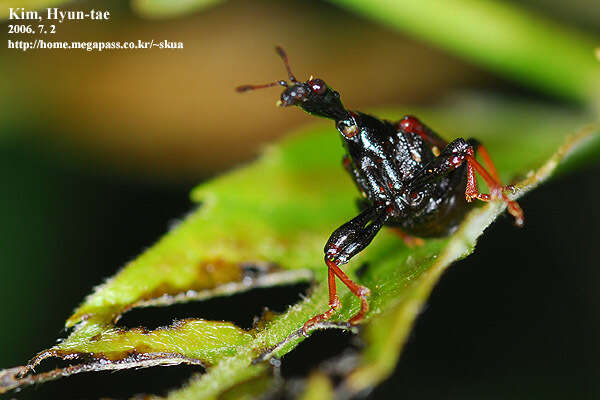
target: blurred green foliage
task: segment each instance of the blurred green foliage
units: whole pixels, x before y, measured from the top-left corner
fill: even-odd
[[[582,103],[598,99],[600,88],[600,63],[594,57],[595,49],[600,43],[598,39],[529,12],[510,2],[487,0],[464,0],[430,1],[408,0],[399,1],[377,0],[366,2],[359,0],[330,0],[334,3],[376,20],[391,27],[431,43],[448,51],[529,86]]]
[[[208,7],[216,5],[224,1],[225,0],[192,0],[180,1],[158,0],[131,0],[132,8],[142,16],[150,18],[156,18],[175,17],[193,12],[198,12]]]

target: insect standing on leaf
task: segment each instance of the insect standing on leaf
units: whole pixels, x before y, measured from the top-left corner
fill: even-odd
[[[417,238],[446,236],[454,232],[471,207],[473,199],[504,201],[517,226],[523,225],[523,213],[519,205],[504,193],[515,188],[503,185],[487,151],[477,140],[458,138],[448,143],[414,116],[406,116],[396,122],[382,120],[361,112],[348,110],[343,106],[339,94],[320,79],[311,77],[305,82],[298,81],[292,72],[285,51],[279,46],[275,50],[283,60],[289,76],[289,82],[282,80],[260,85],[246,85],[236,88],[238,92],[277,86],[285,87],[277,106],[298,106],[308,113],[334,120],[346,151],[342,163],[361,193],[360,214],[334,231],[325,246],[325,262],[328,268],[329,307],[327,311],[308,320],[303,327],[303,333],[316,323],[329,319],[341,304],[336,293],[336,275],[361,301],[361,310],[347,322],[353,326],[363,319],[369,308],[367,300],[370,290],[353,282],[340,267],[368,246],[381,228],[385,225],[395,230],[409,246],[423,241]],[[476,173],[482,177],[489,189],[490,195],[478,191]],[[481,158],[485,167],[476,160],[476,152]]]

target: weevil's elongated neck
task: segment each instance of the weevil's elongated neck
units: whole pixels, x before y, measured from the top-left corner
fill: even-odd
[[[311,114],[337,121],[349,118],[350,117],[350,113],[343,105],[337,92],[333,90],[328,90],[325,94],[316,98],[310,98],[303,102],[298,104],[303,110]]]

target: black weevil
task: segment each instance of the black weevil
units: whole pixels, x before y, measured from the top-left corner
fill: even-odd
[[[308,320],[303,327],[304,334],[315,323],[329,319],[341,304],[336,293],[336,275],[361,301],[361,310],[347,322],[354,324],[360,322],[369,308],[367,300],[369,289],[356,284],[339,267],[367,247],[383,225],[391,227],[410,245],[423,242],[419,237],[436,237],[448,235],[455,231],[470,208],[474,198],[484,201],[497,200],[504,201],[517,226],[523,225],[523,212],[517,203],[506,196],[505,191],[514,190],[512,186],[503,186],[487,151],[477,140],[458,138],[448,143],[414,116],[406,116],[395,123],[356,111],[347,110],[342,104],[339,94],[320,79],[310,78],[304,82],[298,81],[292,73],[285,50],[276,46],[276,51],[283,60],[289,76],[289,82],[281,80],[261,85],[246,85],[236,88],[239,92],[275,86],[286,87],[277,104],[281,106],[298,106],[308,113],[334,120],[346,150],[342,163],[354,181],[362,195],[360,214],[334,231],[325,246],[325,262],[328,268],[329,310]],[[490,188],[490,195],[478,192],[475,173],[479,174]],[[476,152],[480,155],[487,169],[475,159]]]

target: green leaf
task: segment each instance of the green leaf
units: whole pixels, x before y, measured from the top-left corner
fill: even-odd
[[[343,153],[336,131],[326,122],[302,130],[275,146],[268,148],[261,160],[196,188],[191,197],[200,204],[198,209],[143,254],[94,291],[66,322],[73,332],[62,342],[38,355],[29,365],[0,372],[0,393],[27,384],[85,371],[144,367],[182,363],[203,365],[207,371],[171,395],[172,399],[211,398],[225,394],[234,398],[253,397],[283,383],[273,377],[267,360],[290,353],[305,337],[298,332],[306,320],[327,308],[326,269],[323,262],[323,246],[332,231],[357,213],[353,200],[358,193],[339,163]],[[360,363],[346,376],[345,387],[353,393],[372,386],[391,374],[411,326],[442,272],[454,261],[471,253],[479,236],[504,209],[504,203],[492,202],[473,209],[455,234],[445,238],[427,240],[423,246],[410,250],[395,235],[385,230],[345,268],[351,277],[371,289],[370,308],[361,330],[366,344]],[[447,137],[476,137],[485,143],[505,181],[518,179],[519,197],[550,177],[568,157],[567,169],[598,158],[600,151],[599,125],[581,126],[589,116],[523,103],[510,103],[477,99],[456,101],[454,106],[436,110],[381,111],[373,114],[397,120],[405,111],[416,114]],[[159,329],[125,328],[115,325],[122,314],[135,307],[162,305],[228,295],[255,288],[311,280],[317,283],[310,295],[281,314],[266,314],[254,328],[246,331],[229,322],[187,319]],[[339,284],[343,307],[331,321],[345,321],[359,309],[359,301]],[[48,357],[81,360],[78,365],[36,374],[31,369]],[[317,374],[310,379],[306,393],[331,393],[331,381]],[[323,323],[322,328],[345,328],[345,324]],[[359,278],[353,272],[367,264]]]

